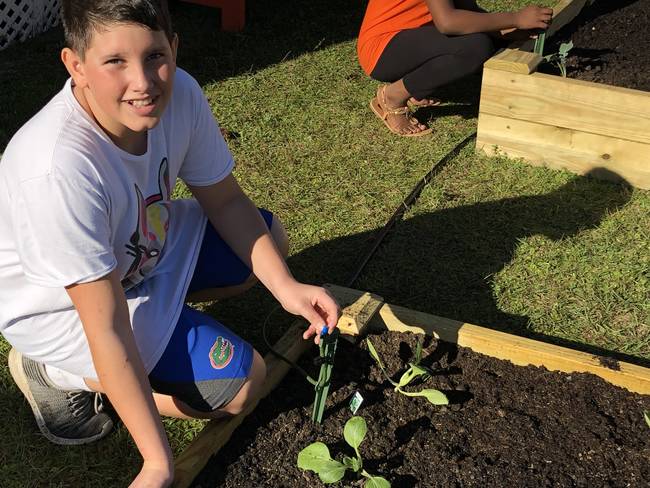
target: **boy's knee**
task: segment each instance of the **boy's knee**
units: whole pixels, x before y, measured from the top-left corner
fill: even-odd
[[[258,352],[254,349],[253,354],[253,360],[250,373],[247,380],[237,394],[228,404],[218,411],[214,413],[223,412],[233,415],[237,415],[247,409],[252,403],[257,401],[262,392],[262,388],[266,379],[266,365],[264,360]]]
[[[276,245],[282,256],[286,258],[288,256],[289,248],[289,240],[288,235],[286,229],[280,220],[274,215],[270,231]]]

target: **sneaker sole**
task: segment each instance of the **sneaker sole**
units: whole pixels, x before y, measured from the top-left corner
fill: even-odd
[[[90,443],[100,439],[107,435],[111,430],[113,426],[113,422],[107,422],[100,433],[90,437],[81,439],[75,439],[63,438],[52,434],[46,426],[44,419],[34,399],[28,384],[28,380],[24,372],[22,364],[22,355],[12,347],[8,357],[8,364],[10,373],[18,387],[28,402],[33,412],[38,427],[41,432],[47,439],[56,444],[63,445],[80,445]]]

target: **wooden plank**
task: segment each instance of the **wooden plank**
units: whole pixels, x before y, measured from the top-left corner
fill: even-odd
[[[500,51],[484,63],[484,68],[487,68],[518,73],[526,75],[532,73],[542,61],[542,56],[532,52],[527,52],[516,49],[511,49],[507,48]]]
[[[479,113],[538,123],[621,139],[650,144],[650,93],[646,92],[537,73],[526,75],[491,69],[484,69]]]
[[[470,324],[440,317],[385,303],[370,325],[400,332],[424,333],[471,349],[475,352],[496,358],[510,361],[516,365],[524,366],[528,365],[541,366],[553,371],[559,371],[568,373],[583,372],[594,374],[613,384],[641,394],[650,394],[650,370],[633,364],[609,360],[575,350],[501,332]]]
[[[485,114],[479,114],[478,130],[476,148],[490,155],[504,154],[514,158],[523,158],[532,164],[571,171],[578,174],[590,173],[594,177],[615,181],[624,180],[637,188],[650,189],[650,144],[640,143],[548,125]]]
[[[212,455],[227,443],[235,429],[242,423],[245,418],[257,405],[259,400],[249,405],[242,413],[233,417],[210,421],[178,458],[175,463],[175,478],[172,487],[177,488],[185,488],[189,486],[197,475],[204,467]],[[305,321],[299,320],[293,324],[276,344],[273,348],[292,361],[296,361],[314,342],[302,340],[302,334],[306,327]],[[264,357],[267,367],[267,376],[263,389],[261,397],[265,397],[277,386],[291,367],[285,362],[270,353]]]
[[[337,325],[341,332],[352,339],[353,342],[357,336],[362,336],[366,327],[370,320],[383,304],[383,299],[377,295],[366,292],[352,295],[346,294],[346,290],[336,285],[329,284],[325,286],[337,299],[342,309],[341,317]]]
[[[559,30],[574,19],[584,7],[586,3],[586,0],[562,0],[553,7],[553,17],[550,25],[546,32],[547,39],[553,35]],[[524,51],[533,52],[535,42],[532,38],[524,41],[518,41],[508,46],[513,49],[517,49]]]

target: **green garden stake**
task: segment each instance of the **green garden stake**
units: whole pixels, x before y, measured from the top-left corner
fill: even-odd
[[[319,351],[320,353],[320,370],[318,382],[314,385],[315,393],[315,398],[312,415],[312,420],[320,424],[322,421],[327,396],[331,381],[331,375],[333,367],[334,357],[336,350],[339,332],[337,328],[333,329],[332,333],[328,335],[328,330],[327,326],[323,326],[320,335]]]
[[[541,56],[543,56],[544,46],[546,34],[546,32],[540,32],[535,40],[534,51],[536,53],[540,55]]]

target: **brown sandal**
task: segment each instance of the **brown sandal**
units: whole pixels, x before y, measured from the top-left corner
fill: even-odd
[[[411,101],[412,97],[407,101],[407,105],[411,111],[416,111],[417,109],[424,108],[433,107],[441,105],[441,100],[436,98],[426,98],[416,102]]]
[[[370,102],[370,109],[379,117],[389,130],[395,134],[405,137],[417,137],[426,135],[432,132],[432,128],[428,128],[417,132],[409,133],[404,133],[389,124],[387,119],[389,115],[397,115],[406,117],[411,127],[416,126],[420,123],[414,118],[410,116],[410,110],[408,106],[404,106],[390,109],[386,107],[385,94],[385,85],[383,85],[378,88],[376,97],[373,98]]]

